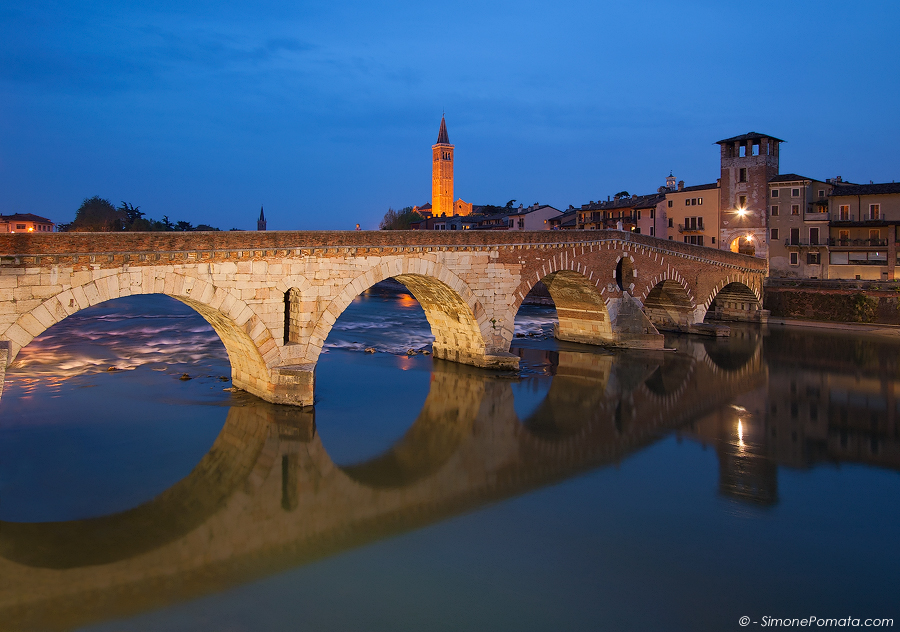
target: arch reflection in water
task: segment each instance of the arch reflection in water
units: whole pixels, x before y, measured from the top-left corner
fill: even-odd
[[[765,365],[750,363],[726,372],[708,359],[704,345],[673,337],[676,352],[593,354],[562,346],[558,352],[522,351],[535,365],[548,361],[552,380],[546,398],[523,420],[514,415],[512,383],[469,367],[435,361],[431,389],[420,414],[405,435],[382,456],[342,468],[335,466],[319,439],[312,417],[300,418],[297,411],[252,401],[230,410],[228,422],[212,453],[189,477],[149,504],[111,517],[52,526],[0,523],[0,629],[68,628],[91,620],[122,616],[241,583],[455,515],[556,482],[597,466],[618,462],[671,429],[717,446],[720,460],[720,490],[731,498],[768,503],[777,497],[774,475],[778,456],[765,436],[768,385]],[[91,533],[100,525],[108,547]],[[172,513],[183,514],[170,526]]]
[[[511,382],[464,365],[435,361],[431,390],[416,421],[402,439],[385,454],[364,463],[340,468],[334,465],[320,441],[309,412],[252,401],[230,408],[227,423],[211,451],[188,477],[146,505],[111,516],[67,523],[1,523],[0,533],[0,629],[65,628],[95,619],[124,615],[243,582],[441,519],[572,476],[576,473],[618,460],[696,414],[721,404],[748,384],[741,379],[717,388],[718,398],[688,396],[679,403],[655,395],[646,384],[666,359],[660,353],[601,355],[563,350],[556,355],[549,394],[532,415],[521,421],[513,412]]]

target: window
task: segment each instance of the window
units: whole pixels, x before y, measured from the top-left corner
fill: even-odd
[[[697,198],[697,203],[698,205],[702,205],[703,201],[703,199],[704,198],[701,197]]]
[[[16,224],[16,229],[19,230],[25,230],[26,228],[26,224]]]
[[[639,209],[637,212],[637,220],[640,220],[641,218],[641,212]]]
[[[673,227],[673,218],[668,218],[668,227],[671,228]]]
[[[791,196],[794,197],[800,197],[800,189],[798,188],[792,188],[791,191]]]
[[[819,227],[809,227],[809,241],[810,245],[819,245]]]
[[[820,252],[807,252],[807,265],[817,265],[821,263],[820,258]]]
[[[818,197],[820,198],[824,198],[826,193],[825,190],[818,190]]]
[[[790,265],[799,265],[799,253],[795,251],[790,253]]]
[[[842,221],[849,221],[850,217],[849,209],[850,209],[849,205],[840,205],[839,210],[839,219]]]
[[[652,225],[649,229],[649,235],[651,236],[655,236],[655,229]]]
[[[770,232],[770,241],[774,241],[778,240],[779,236],[779,229],[775,228],[772,228]]]
[[[669,240],[673,240],[673,236],[669,236],[668,238]]]
[[[771,197],[774,198],[780,197],[779,196],[779,189],[772,189],[771,192]]]
[[[880,219],[880,204],[869,204],[869,220],[876,220]]]
[[[650,211],[650,217],[651,219],[655,218],[655,208],[651,208]]]
[[[777,205],[772,205],[771,210],[771,216],[778,216],[779,214],[779,206]]]
[[[747,197],[744,195],[740,195],[738,199],[738,208],[743,209],[747,208],[746,207]]]
[[[760,145],[757,143],[752,145],[752,152],[751,152],[753,156],[758,156],[760,152]]]
[[[715,237],[711,237],[711,243],[714,244],[716,243],[716,239]]]
[[[800,207],[798,204],[794,204],[792,205],[791,206],[791,215],[799,215],[799,211]]]
[[[673,206],[673,202],[672,200],[668,200],[667,202],[667,206],[670,208],[674,207]]]
[[[880,240],[880,229],[869,229],[869,235],[870,245],[877,245]]]
[[[739,169],[739,182],[747,182],[747,170],[746,168],[743,168]]]
[[[640,227],[636,227],[635,229],[634,227],[634,233],[639,234],[641,233],[641,231]]]
[[[689,198],[685,198],[685,206],[689,206],[690,204],[690,200]]]
[[[739,157],[746,157],[746,146],[742,144],[739,148]]]
[[[790,245],[799,245],[799,228],[790,228]]]

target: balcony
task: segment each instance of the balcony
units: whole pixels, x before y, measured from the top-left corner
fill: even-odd
[[[828,245],[836,247],[887,247],[887,239],[878,239],[874,238],[864,239],[838,238],[833,237],[828,239]]]
[[[811,242],[809,239],[800,239],[784,238],[784,247],[810,247],[808,246],[816,247],[823,246],[827,245],[824,240],[819,240]]]
[[[690,226],[686,227],[684,224],[678,224],[678,232],[692,234],[701,233],[704,231],[704,227],[702,223],[699,223],[695,226]]]

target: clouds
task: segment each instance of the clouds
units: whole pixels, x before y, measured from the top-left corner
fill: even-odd
[[[443,108],[457,149],[457,194],[478,204],[520,198],[565,207],[621,190],[654,191],[671,168],[690,182],[715,180],[717,155],[710,143],[754,128],[790,140],[782,160],[797,160],[788,169],[821,177],[850,172],[837,166],[852,145],[863,179],[893,179],[878,139],[899,131],[890,104],[897,102],[897,60],[888,36],[898,10],[891,3],[865,3],[851,16],[839,12],[836,3],[753,3],[577,2],[326,3],[144,0],[128,2],[36,2],[3,9],[0,21],[0,211],[34,212],[67,222],[82,198],[97,194],[138,204],[154,217],[166,214],[205,223],[252,227],[253,210],[265,202],[270,228],[375,226],[386,207],[425,202],[430,197],[430,148]],[[834,42],[866,41],[866,46],[827,45],[823,33],[841,33]],[[858,88],[830,94],[831,86],[852,81]]]

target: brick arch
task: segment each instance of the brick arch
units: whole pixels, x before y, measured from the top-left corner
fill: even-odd
[[[669,269],[663,272],[648,283],[641,297],[645,314],[656,326],[673,326],[678,327],[691,325],[696,311],[696,303],[691,289],[687,283],[680,275]]]
[[[279,365],[280,355],[269,330],[250,306],[230,292],[201,279],[162,270],[155,274],[146,272],[138,277],[125,272],[94,280],[62,291],[21,316],[3,334],[10,342],[9,363],[13,360],[19,351],[47,329],[71,315],[89,307],[111,300],[133,295],[162,294],[178,300],[194,309],[212,326],[225,346],[232,368],[232,381],[235,386],[258,395],[268,380],[269,368]]]
[[[548,287],[559,317],[560,304],[564,305],[563,309],[575,310],[579,309],[578,303],[590,303],[608,326],[609,320],[608,301],[618,295],[618,291],[607,295],[606,285],[608,281],[605,275],[583,262],[580,256],[568,257],[566,252],[557,253],[539,270],[532,274],[524,274],[521,283],[511,295],[512,300],[505,311],[503,321],[509,324],[507,349],[514,332],[513,325],[517,314],[526,296],[538,282],[543,282],[550,277],[555,281],[559,273],[564,273],[560,279],[568,279],[573,285],[577,285],[579,296],[567,296],[562,292],[563,284],[561,283],[556,294],[552,288]],[[615,266],[613,266],[613,282],[615,275]]]
[[[435,357],[459,361],[476,360],[496,350],[494,343],[497,321],[491,322],[490,317],[468,285],[455,274],[438,262],[426,259],[403,257],[394,257],[358,275],[348,283],[324,309],[312,326],[305,354],[308,362],[316,361],[336,320],[358,295],[376,283],[392,277],[405,285],[422,306],[435,338],[433,349]]]
[[[706,299],[702,304],[703,312],[701,320],[705,318],[717,297],[729,286],[740,294],[740,298],[754,302],[754,307],[758,309],[762,307],[762,293],[758,283],[750,276],[740,273],[734,273],[720,278],[713,287]]]

